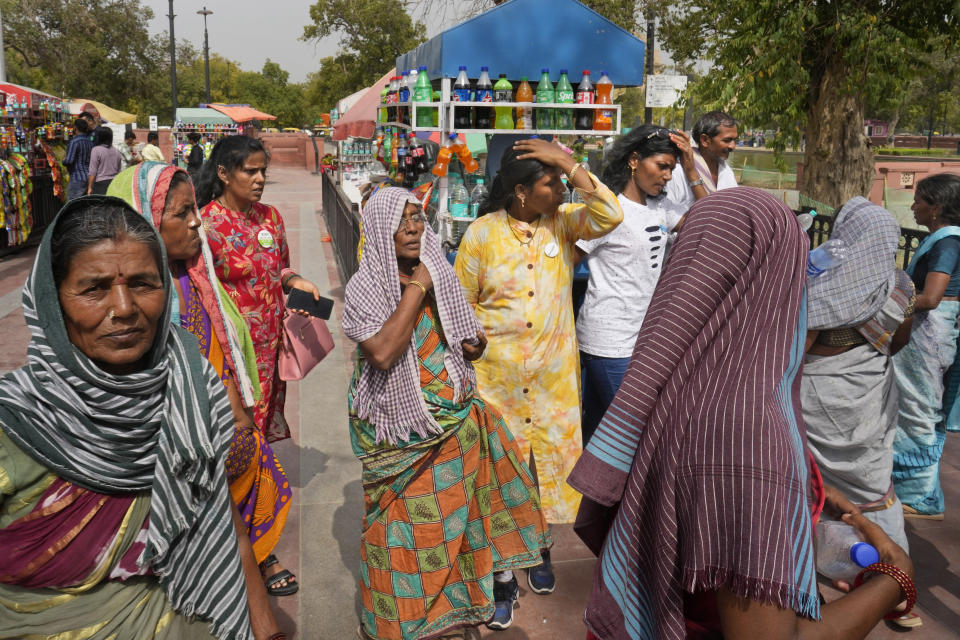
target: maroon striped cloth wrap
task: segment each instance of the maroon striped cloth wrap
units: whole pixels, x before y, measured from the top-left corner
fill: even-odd
[[[568,480],[584,497],[576,525],[577,532],[600,557],[584,622],[600,640],[685,638],[684,593],[710,592],[724,586],[740,596],[790,609],[807,618],[820,618],[813,557],[808,455],[799,402],[800,375],[806,329],[805,280],[808,240],[791,211],[767,193],[754,188],[740,187],[716,192],[695,203],[690,210],[655,291],[620,390]]]

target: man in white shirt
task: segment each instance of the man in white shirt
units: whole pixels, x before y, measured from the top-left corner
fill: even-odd
[[[730,153],[735,149],[738,136],[737,122],[727,114],[716,110],[703,115],[693,127],[693,139],[698,146],[693,151],[695,165],[699,178],[691,183],[682,171],[675,171],[671,180],[667,186],[667,195],[686,210],[696,201],[717,190],[736,187],[737,183],[731,167],[727,162]]]

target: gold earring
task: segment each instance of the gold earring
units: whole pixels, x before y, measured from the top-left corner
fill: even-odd
[[[634,177],[636,172],[636,167],[631,167],[631,177]]]
[[[525,196],[519,196],[519,198],[521,202],[521,207],[524,208],[525,206]]]

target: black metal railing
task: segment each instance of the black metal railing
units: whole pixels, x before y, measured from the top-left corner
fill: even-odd
[[[928,234],[928,232],[915,229],[901,228],[897,257],[898,267],[905,269],[916,250],[922,241]],[[808,231],[811,241],[811,247],[817,247],[828,239],[833,228],[834,216],[820,214],[815,217],[811,227]]]
[[[348,199],[339,188],[332,172],[325,172],[323,179],[322,202],[324,218],[330,235],[342,282],[346,283],[358,268],[357,250],[361,235],[359,207]]]

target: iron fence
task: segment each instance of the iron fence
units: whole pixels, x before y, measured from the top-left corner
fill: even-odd
[[[350,201],[338,187],[332,172],[325,172],[323,177],[322,200],[324,218],[328,229],[342,282],[346,283],[358,268],[357,249],[361,236],[360,215],[358,205]]]

